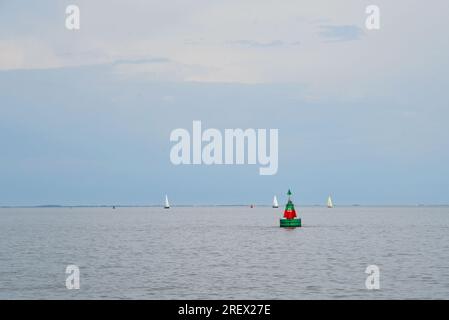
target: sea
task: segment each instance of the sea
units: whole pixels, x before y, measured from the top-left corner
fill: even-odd
[[[236,206],[213,206],[209,207],[173,207],[167,210],[155,207],[37,208],[0,208],[0,299],[449,299],[449,207],[371,207],[355,206],[327,208],[323,207],[296,207],[304,227],[292,229],[279,228],[279,220],[283,212],[283,208]],[[73,273],[66,268],[72,264],[79,270],[79,290],[71,287]]]

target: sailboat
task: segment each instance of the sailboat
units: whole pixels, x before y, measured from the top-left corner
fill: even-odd
[[[333,205],[332,200],[330,195],[329,194],[327,201],[327,207],[329,208],[333,208]]]
[[[272,207],[274,208],[278,208],[279,207],[278,203],[277,198],[278,197],[274,196],[273,203]]]
[[[165,198],[165,202],[164,209],[169,209],[170,207],[169,200],[168,202],[168,197],[166,194]]]

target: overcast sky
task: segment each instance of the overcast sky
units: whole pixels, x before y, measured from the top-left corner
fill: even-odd
[[[329,193],[337,204],[386,204],[449,203],[449,128],[448,67],[449,45],[447,39],[449,2],[443,0],[425,1],[231,1],[24,1],[0,0],[0,205],[67,204],[157,204],[167,192],[173,203],[269,203],[275,193],[281,200],[288,187],[292,188],[299,204],[324,204]],[[191,130],[192,120],[202,120],[204,128],[279,128],[279,170],[276,176],[258,176],[258,166],[173,166],[169,158],[171,130],[178,128]],[[65,7],[74,3],[80,7],[80,31],[70,31],[65,28]],[[380,7],[380,30],[367,30],[365,8],[372,3]]]

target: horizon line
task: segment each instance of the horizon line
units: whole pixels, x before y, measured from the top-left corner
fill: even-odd
[[[121,208],[139,208],[164,207],[164,204],[141,204],[143,205],[135,204],[89,204],[67,205],[47,204],[49,205],[0,205],[0,208],[106,208],[110,207]],[[334,207],[448,207],[449,204],[375,204],[348,204],[334,205]],[[184,204],[170,205],[170,207],[248,207],[252,205],[256,207],[272,207],[272,204],[263,204],[252,203],[248,204]],[[297,207],[327,207],[327,204],[302,204]],[[281,204],[279,208],[284,207]]]

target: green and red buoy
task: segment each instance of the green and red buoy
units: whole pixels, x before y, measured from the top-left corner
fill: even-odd
[[[285,207],[284,214],[283,218],[280,219],[280,227],[294,228],[295,227],[301,227],[301,219],[297,217],[293,202],[291,200],[291,196],[292,194],[289,188],[287,195],[288,195],[288,201]]]

